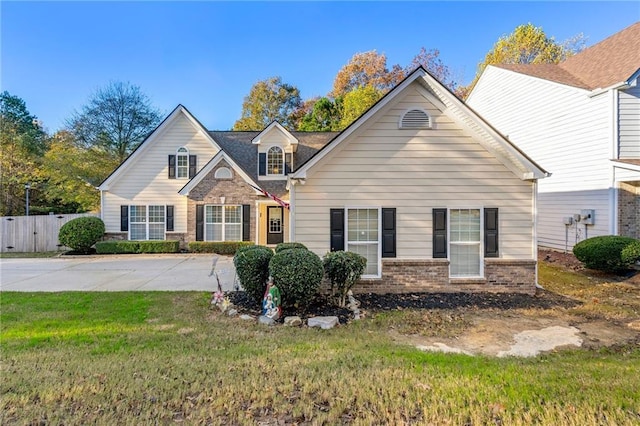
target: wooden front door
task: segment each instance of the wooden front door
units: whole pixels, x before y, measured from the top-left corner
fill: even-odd
[[[267,206],[267,245],[273,245],[278,244],[283,242],[283,208],[279,206]]]

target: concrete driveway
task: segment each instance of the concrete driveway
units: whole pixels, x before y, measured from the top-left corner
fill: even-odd
[[[36,259],[21,258],[17,259],[0,259],[0,291],[48,292],[71,291],[213,291],[217,288],[215,276],[210,276],[214,259],[217,258],[215,270],[225,291],[234,290],[235,270],[231,256],[223,256],[211,254],[144,254],[142,255],[66,256],[52,258]]]

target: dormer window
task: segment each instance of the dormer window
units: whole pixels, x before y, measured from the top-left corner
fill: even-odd
[[[177,161],[177,168],[176,172],[177,174],[176,178],[188,178],[189,173],[189,157],[188,159],[189,154],[188,150],[184,147],[180,147],[177,151],[176,157]]]
[[[284,175],[284,156],[283,151],[279,146],[274,146],[268,149],[267,156],[267,175]]]
[[[399,124],[400,129],[431,129],[431,121],[429,116],[425,110],[415,108],[417,109],[411,109],[407,111],[401,116]]]

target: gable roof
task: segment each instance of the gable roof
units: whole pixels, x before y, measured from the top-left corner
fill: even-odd
[[[179,104],[144,140],[103,182],[99,185],[98,189],[103,190],[108,190],[111,185],[118,180],[121,175],[133,165],[140,156],[152,146],[154,141],[158,139],[180,116],[186,117],[196,131],[202,135],[218,150],[222,149],[211,137],[203,126],[183,105]]]
[[[576,87],[592,90],[600,88],[606,88],[618,84],[627,82],[640,70],[640,21],[598,43],[570,57],[558,64],[501,64],[495,66],[516,72]]]
[[[252,144],[260,144],[262,138],[268,134],[274,129],[278,130],[289,140],[292,145],[298,145],[298,139],[290,132],[285,128],[277,121],[274,120],[254,137],[252,140]]]
[[[291,175],[291,179],[305,179],[308,171],[312,168],[367,121],[414,82],[418,82],[431,91],[460,125],[476,135],[481,144],[518,177],[523,180],[544,178],[549,174],[501,134],[420,65],[394,88],[314,155]]]

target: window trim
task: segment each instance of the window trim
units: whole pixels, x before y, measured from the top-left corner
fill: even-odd
[[[181,146],[176,150],[175,175],[175,179],[189,179],[189,167],[190,169],[189,150],[185,146]],[[180,158],[184,158],[186,162],[185,165],[180,165]],[[181,176],[180,172],[182,169],[185,175]]]
[[[377,248],[377,274],[364,274],[360,277],[363,279],[380,279],[382,276],[382,239],[381,241],[382,233],[382,206],[347,206],[344,207],[344,248],[347,252],[350,243],[348,234],[349,232],[348,222],[349,210],[377,210],[378,214],[377,229],[378,233]],[[362,242],[351,243],[357,245]]]
[[[277,177],[281,177],[285,176],[285,151],[282,146],[276,145],[271,145],[266,151],[266,172],[265,176]],[[271,173],[270,160],[270,152],[276,147],[280,151],[281,173]]]
[[[466,279],[485,279],[484,268],[484,207],[472,206],[474,207],[459,207],[447,208],[447,258],[449,261],[449,278],[461,280]],[[451,252],[452,254],[451,246],[453,242],[451,234],[452,232],[451,219],[453,210],[478,210],[479,214],[480,224],[479,222],[480,231],[478,244],[479,246],[479,275],[467,276],[452,275],[451,270]],[[455,244],[459,245],[470,245],[473,243],[467,243],[464,242]]]
[[[167,205],[155,204],[129,204],[128,207],[128,224],[127,239],[131,241],[161,241],[166,240],[167,228]],[[162,223],[163,227],[163,238],[159,239],[149,240],[149,225],[155,225],[159,224]],[[150,207],[161,207],[163,214],[163,222],[152,222],[149,219],[149,213]],[[140,239],[132,240],[131,237],[133,225],[139,225],[144,223],[145,227],[145,239]],[[145,207],[145,222],[134,222],[132,219],[132,207]]]
[[[243,232],[244,220],[243,222],[244,209],[242,204],[205,204],[203,212],[203,241],[217,242],[234,241],[243,241]],[[230,223],[235,225],[239,225],[240,233],[240,240],[227,240],[225,234],[226,232],[225,225],[227,225],[226,218],[226,209],[223,207],[235,207],[239,208],[240,217],[240,221],[237,223]],[[207,222],[207,208],[210,207],[222,207],[222,222],[219,223]],[[207,227],[214,224],[220,224],[222,232],[221,231],[222,239],[220,240],[211,240],[207,239]]]

